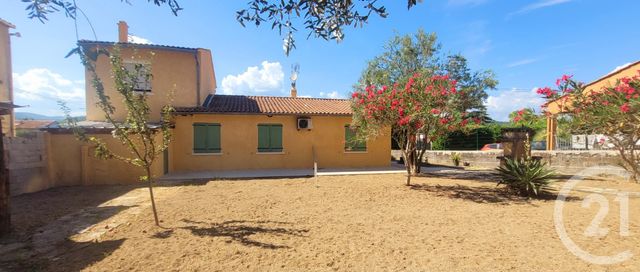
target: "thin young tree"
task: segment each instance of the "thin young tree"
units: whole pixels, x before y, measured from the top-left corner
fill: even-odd
[[[101,138],[87,134],[74,118],[70,117],[70,111],[63,103],[62,107],[67,117],[67,123],[74,131],[79,140],[93,144],[95,148],[95,156],[102,159],[116,159],[140,168],[145,172],[139,177],[140,181],[147,183],[149,191],[155,224],[159,226],[159,222],[153,193],[154,179],[152,172],[152,167],[159,157],[168,147],[171,137],[171,117],[174,110],[169,103],[161,109],[161,120],[157,125],[149,122],[151,110],[147,100],[147,92],[136,91],[136,86],[142,81],[151,81],[152,75],[146,66],[137,63],[132,71],[124,66],[118,46],[113,46],[113,50],[98,49],[94,51],[80,46],[71,52],[77,53],[80,57],[84,66],[90,74],[98,99],[96,106],[103,111],[106,122],[112,126],[112,135],[120,144],[125,146],[130,152],[129,156],[114,152],[112,147]],[[100,54],[106,54],[109,59],[116,93],[122,101],[127,114],[125,120],[118,120],[114,118],[115,108],[112,103],[110,97],[106,94],[103,81],[98,75],[95,64]]]

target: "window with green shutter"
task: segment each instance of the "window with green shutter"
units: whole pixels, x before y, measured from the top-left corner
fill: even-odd
[[[366,141],[357,139],[356,134],[357,133],[356,129],[349,126],[350,125],[345,125],[345,151],[366,151]]]
[[[258,152],[282,152],[283,148],[282,147],[282,124],[258,124]]]
[[[194,138],[193,153],[221,153],[221,128],[220,124],[214,123],[193,123],[194,134]]]

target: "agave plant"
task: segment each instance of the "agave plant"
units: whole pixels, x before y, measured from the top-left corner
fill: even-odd
[[[529,197],[533,195],[537,196],[541,190],[543,190],[551,183],[551,179],[554,174],[554,172],[546,167],[546,163],[531,158],[516,160],[517,159],[506,158],[505,163],[496,169],[500,178],[498,185],[505,184],[508,189],[521,195]]]

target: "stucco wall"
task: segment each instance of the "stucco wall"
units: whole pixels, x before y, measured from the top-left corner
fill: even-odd
[[[567,174],[575,174],[588,167],[609,166],[615,166],[619,165],[619,160],[615,151],[533,151],[531,155],[542,157],[543,161],[547,162],[551,168],[555,169],[557,172]],[[502,155],[502,151],[427,151],[424,157],[427,162],[433,164],[453,166],[451,158],[452,153],[457,153],[461,155],[461,163],[467,163],[472,167],[484,168],[489,169],[497,167],[500,163],[496,157]],[[394,151],[394,157],[399,156],[398,151]]]
[[[95,149],[89,144],[78,141],[73,134],[51,134],[48,140],[48,144],[50,155],[49,166],[49,174],[51,178],[53,187],[61,186],[84,185],[132,184],[138,182],[138,178],[144,172],[139,168],[115,159],[103,160],[95,157],[94,154]],[[127,148],[109,134],[91,135],[102,139],[115,153],[131,157]],[[161,154],[156,160],[153,169],[154,178],[163,175],[163,158]]]
[[[157,50],[122,48],[121,53],[123,60],[129,60],[144,63],[150,63],[152,78],[152,91],[148,96],[148,103],[151,109],[150,120],[159,122],[161,109],[164,105],[171,104],[176,107],[185,107],[201,105],[202,101],[206,98],[205,91],[199,95],[196,66],[196,53],[189,51]],[[111,97],[111,101],[116,109],[114,116],[116,120],[124,120],[126,113],[120,95],[116,93],[110,65],[108,57],[103,54],[97,59],[96,70],[104,85],[106,94]],[[96,107],[97,97],[95,89],[92,83],[92,74],[86,71],[85,78],[87,93],[86,97],[87,120],[104,121],[104,113]],[[208,85],[215,84],[211,79]],[[173,100],[168,96],[172,93]]]
[[[344,126],[352,121],[350,116],[339,117],[319,116],[312,116],[313,130],[296,130],[296,116],[233,115],[196,114],[185,116],[177,116],[175,121],[174,138],[169,154],[170,160],[170,171],[227,170],[276,168],[313,168],[313,156],[312,147],[316,149],[318,168],[378,167],[390,165],[390,139],[389,134],[367,141],[367,152],[344,152]],[[193,153],[193,125],[196,122],[221,123],[221,142],[222,154],[216,155],[202,155]],[[283,152],[279,154],[259,154],[257,150],[258,134],[256,126],[261,123],[283,124]]]
[[[13,100],[12,87],[12,80],[11,57],[10,43],[9,28],[0,22],[0,101],[7,102],[7,101],[11,102]],[[14,116],[11,114],[9,115],[0,116],[2,119],[2,130],[5,135],[14,135],[13,128],[13,122]]]

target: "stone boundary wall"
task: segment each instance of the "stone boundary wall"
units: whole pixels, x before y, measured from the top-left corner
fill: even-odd
[[[45,137],[43,133],[39,132],[30,134],[28,137],[4,137],[6,157],[7,155],[8,163],[10,186],[10,195],[19,195],[25,193],[35,192],[52,187],[49,181],[47,167],[48,159],[45,141]]]
[[[533,151],[531,155],[540,157],[559,173],[566,174],[575,174],[586,168],[611,165],[616,166],[620,165],[617,151]],[[495,157],[502,156],[502,151],[426,151],[424,158],[425,162],[439,165],[454,166],[450,156],[457,152],[461,157],[461,164],[466,163],[469,167],[476,168],[489,169],[496,168],[499,164],[499,160]],[[398,150],[392,150],[392,157],[399,159],[402,153]]]

